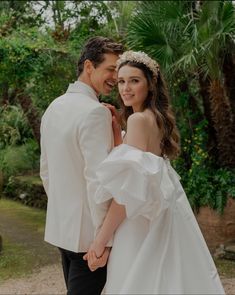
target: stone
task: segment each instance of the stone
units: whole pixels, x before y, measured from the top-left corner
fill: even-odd
[[[235,240],[234,242],[227,245],[225,245],[224,250],[224,258],[227,259],[231,260],[235,260]]]

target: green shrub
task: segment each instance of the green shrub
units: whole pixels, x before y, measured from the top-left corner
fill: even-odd
[[[181,177],[181,181],[186,193],[192,208],[196,210],[203,206],[209,206],[222,214],[227,202],[228,197],[235,198],[235,169],[231,170],[224,168],[218,168],[217,164],[209,157],[206,144],[207,142],[207,131],[206,133],[207,122],[204,120],[197,125],[193,130],[192,136],[189,138],[182,138],[182,154],[177,160],[173,162],[174,167]]]
[[[17,106],[12,105],[8,105],[6,106],[0,107],[0,149],[2,149],[8,146],[9,145],[17,145],[22,144],[29,139],[33,137],[26,118],[21,108]]]
[[[47,203],[47,197],[44,190],[42,183],[39,176],[37,175],[27,175],[23,176],[10,176],[7,184],[4,190],[4,195],[14,200],[20,201],[22,203],[29,206],[37,208],[46,209]]]
[[[5,177],[10,177],[8,176],[20,174],[27,172],[30,172],[34,170],[39,168],[39,149],[37,143],[33,140],[28,140],[28,142],[20,146],[7,146],[4,150],[0,150],[0,165]]]

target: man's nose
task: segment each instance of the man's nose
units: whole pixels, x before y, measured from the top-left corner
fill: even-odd
[[[113,78],[112,76],[113,80],[115,80],[117,83],[117,71],[114,71],[113,74]]]

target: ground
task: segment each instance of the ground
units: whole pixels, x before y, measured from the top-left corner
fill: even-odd
[[[66,292],[65,285],[64,283],[62,271],[60,264],[52,264],[54,265],[45,266],[30,276],[22,278],[14,279],[10,279],[4,282],[0,287],[0,295],[15,294],[22,294],[26,295],[31,294],[39,295],[40,294],[44,295],[65,294]]]
[[[31,294],[46,295],[65,294],[66,292],[60,261],[58,250],[43,241],[43,229],[45,216],[44,212],[35,211],[26,207],[19,206],[12,203],[0,201],[0,232],[3,238],[3,245],[9,245],[5,243],[6,240],[12,243],[16,243],[27,248],[27,257],[22,257],[26,260],[29,260],[31,269],[30,272],[25,272],[23,266],[21,266],[21,273],[17,275],[17,265],[12,265],[11,273],[8,274],[9,266],[13,262],[8,259],[4,265],[1,261],[4,262],[4,257],[0,257],[0,267],[4,266],[7,268],[1,272],[0,269],[0,294],[3,295],[22,294],[27,295]],[[222,282],[225,288],[226,294],[235,294],[235,277],[231,277],[229,273],[233,275],[234,271],[226,271],[226,277],[222,275]],[[32,256],[32,260],[28,259],[30,254]],[[23,263],[20,259],[18,263]],[[16,261],[18,259],[16,255]]]
[[[5,282],[0,288],[0,295],[15,294],[22,294],[26,295],[31,294],[39,295],[40,294],[45,295],[64,294],[66,293],[62,275],[61,266],[57,264],[57,265],[44,266],[40,271],[28,277],[15,280],[11,279]],[[235,294],[235,277],[230,279],[223,279],[222,281],[225,288],[226,294],[230,295]]]

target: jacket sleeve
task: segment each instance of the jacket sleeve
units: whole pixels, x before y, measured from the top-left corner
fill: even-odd
[[[100,228],[102,224],[109,207],[111,200],[98,205],[95,201],[95,194],[98,188],[99,184],[96,173],[96,171],[100,163],[107,157],[110,152],[112,148],[113,142],[112,123],[111,114],[109,110],[102,106],[100,106],[95,109],[91,111],[84,121],[79,131],[78,138],[85,165],[84,174],[87,184],[87,191],[88,201],[93,222],[97,233]]]
[[[49,185],[48,168],[48,164],[47,159],[46,152],[44,144],[44,140],[43,125],[43,118],[42,118],[40,131],[41,133],[40,145],[41,147],[40,165],[40,177],[41,177],[44,188],[47,195],[48,196],[49,189]]]

